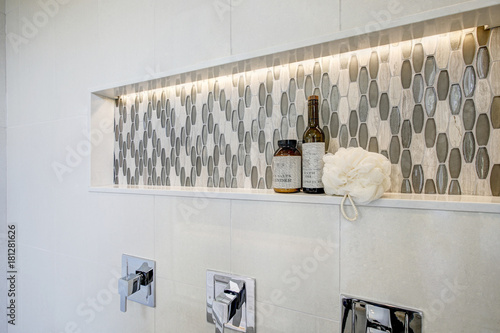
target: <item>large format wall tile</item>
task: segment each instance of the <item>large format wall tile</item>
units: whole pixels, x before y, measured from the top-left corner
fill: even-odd
[[[480,179],[490,185],[492,162],[498,150],[499,115],[496,91],[499,62],[495,61],[497,39],[491,38],[480,28],[456,32],[362,50],[314,58],[314,50],[310,49],[297,53],[297,58],[307,60],[299,61],[269,57],[266,61],[269,67],[251,70],[249,62],[235,65],[233,75],[219,76],[214,71],[214,78],[123,96],[117,100],[115,111],[115,183],[136,185],[257,188],[272,188],[271,161],[279,139],[301,139],[307,121],[306,98],[313,93],[320,96],[320,124],[325,133],[328,150],[334,152],[340,147],[360,146],[388,157],[393,165],[391,192],[488,195],[495,193],[491,185],[469,186]],[[472,165],[473,172],[460,172],[459,164]],[[448,151],[443,149],[443,142],[447,142],[453,157],[446,163]],[[414,172],[411,182],[407,173],[410,157]],[[444,173],[453,173],[451,179],[444,179]]]
[[[206,269],[229,272],[230,268],[230,202],[226,200],[209,199],[200,193],[200,197],[183,198],[179,197],[155,197],[155,253],[157,260],[158,276],[202,288],[206,288]]]
[[[339,319],[338,278],[339,243],[338,230],[339,213],[338,207],[325,205],[273,203],[232,201],[231,230],[231,271],[236,274],[253,276],[256,280],[257,301],[333,320]]]
[[[365,206],[361,218],[354,223],[341,219],[341,293],[353,295],[377,301],[397,304],[423,310],[425,332],[477,331],[492,332],[497,330],[500,320],[495,309],[500,306],[496,277],[500,274],[500,269],[497,264],[500,259],[500,228],[497,214],[490,214],[374,208]]]

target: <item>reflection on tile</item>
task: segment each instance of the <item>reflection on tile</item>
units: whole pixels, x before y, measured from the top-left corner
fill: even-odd
[[[486,147],[482,147],[478,149],[478,150],[476,158],[476,169],[477,175],[479,179],[486,179],[489,171],[490,162],[489,160],[489,156]]]
[[[424,178],[423,169],[421,165],[414,165],[412,175],[412,182],[413,188],[415,193],[422,193],[424,182]]]
[[[445,164],[440,164],[437,171],[436,178],[437,190],[439,194],[445,194],[448,184],[448,175],[447,170]]]
[[[466,163],[470,163],[473,161],[475,152],[475,142],[474,137],[472,132],[468,131],[467,133],[466,131],[463,141],[463,145],[462,150],[463,148],[464,159]]]
[[[468,33],[470,34],[466,34],[466,35],[463,42],[463,55],[464,61],[466,65],[471,65],[473,61],[475,53],[476,47],[475,40],[472,34]]]

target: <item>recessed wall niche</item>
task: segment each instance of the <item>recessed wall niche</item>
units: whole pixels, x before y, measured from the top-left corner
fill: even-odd
[[[340,147],[359,147],[385,155],[392,163],[392,192],[442,194],[500,195],[500,29],[487,30],[479,27],[427,37],[288,63],[273,60],[270,67],[236,72],[232,74],[120,96],[116,101],[114,113],[114,169],[112,177],[115,184],[166,186],[251,188],[271,188],[271,161],[279,139],[301,139],[307,120],[306,98],[311,94],[320,95],[320,123],[326,135],[328,151],[335,152]]]

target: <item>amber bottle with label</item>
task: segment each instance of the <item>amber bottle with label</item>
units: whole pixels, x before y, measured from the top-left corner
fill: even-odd
[[[305,193],[317,194],[324,193],[324,187],[322,182],[323,166],[323,157],[325,153],[325,137],[324,133],[319,126],[318,96],[313,95],[308,98],[308,126],[303,134],[302,155],[302,186]]]
[[[301,156],[300,151],[296,148],[297,144],[297,140],[279,140],[278,143],[279,148],[275,153],[272,161],[273,181],[273,187],[275,192],[282,193],[290,193],[299,192],[301,187]]]

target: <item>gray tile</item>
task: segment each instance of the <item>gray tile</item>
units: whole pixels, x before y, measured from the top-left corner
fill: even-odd
[[[395,107],[393,107],[391,111],[389,125],[390,123],[391,134],[395,135],[399,134],[399,132],[401,121],[401,117],[399,109],[396,105]]]
[[[476,157],[476,172],[479,179],[486,179],[488,175],[490,164],[490,162],[489,155],[486,148],[485,147],[481,147],[480,149],[479,147]]]
[[[412,175],[412,186],[413,184],[414,193],[418,194],[422,193],[424,182],[424,176],[423,169],[421,165],[414,165]]]
[[[411,124],[410,120],[404,120],[401,129],[401,136],[402,144],[403,148],[407,149],[410,148],[412,136],[412,131]]]
[[[377,107],[378,97],[378,88],[377,81],[373,80],[370,82],[369,91],[369,99],[370,105],[372,108]]]
[[[371,137],[369,141],[368,150],[368,151],[372,152],[379,153],[379,150],[378,141],[376,137]]]
[[[476,82],[476,77],[474,69],[472,66],[467,66],[465,70],[464,76],[463,79],[463,88],[465,97],[472,97],[474,93]]]
[[[418,104],[416,104],[414,108],[412,117],[413,127],[415,131],[416,134],[421,133],[424,123],[424,113],[422,105]]]
[[[338,109],[340,98],[340,94],[337,85],[333,85],[331,90],[330,97],[330,106],[333,112],[334,111],[338,111]]]
[[[448,192],[448,194],[453,195],[459,195],[461,194],[461,190],[460,185],[458,181],[459,180],[454,179],[452,180],[451,180]]]
[[[436,109],[437,101],[436,93],[434,87],[428,87],[425,92],[425,107],[428,117],[433,117]]]
[[[471,65],[475,56],[476,46],[475,40],[471,32],[464,37],[462,53],[463,53],[463,58],[466,65]]]
[[[403,179],[401,187],[401,193],[412,193],[411,185],[409,179]]]
[[[410,150],[406,149],[402,152],[401,159],[401,168],[402,174],[404,178],[409,178],[411,173],[412,167],[412,163],[411,154]]]
[[[272,97],[271,95],[267,95],[266,99],[265,104],[266,113],[267,117],[271,117],[272,116],[273,108],[273,102]]]
[[[401,70],[401,79],[402,87],[405,89],[409,89],[411,85],[412,71],[411,64],[409,60],[405,60],[402,65]]]
[[[452,115],[458,115],[460,112],[461,103],[462,99],[462,94],[460,86],[457,84],[452,84],[449,99],[449,103]]]
[[[425,139],[426,147],[431,149],[434,145],[436,140],[436,124],[434,119],[432,118],[428,118],[426,122],[425,131]]]
[[[245,104],[244,106],[243,102],[241,98],[238,102],[238,118],[241,122],[244,118],[245,112]]]
[[[339,133],[339,128],[340,124],[339,122],[338,113],[336,112],[334,112],[331,114],[329,127],[330,129],[330,134],[332,138],[337,138],[337,137]]]
[[[380,112],[380,119],[383,121],[387,120],[389,116],[390,106],[389,98],[387,93],[382,93],[380,99],[379,114]]]
[[[481,146],[483,146],[487,145],[489,140],[490,134],[490,125],[489,120],[487,114],[480,114],[478,118],[477,117],[476,132],[476,136],[477,144]]]
[[[427,86],[432,86],[434,83],[436,75],[436,71],[437,71],[435,58],[432,56],[428,56],[425,62],[424,75]]]
[[[420,73],[422,69],[423,65],[424,57],[424,49],[421,43],[417,43],[419,44],[415,44],[413,51],[413,64],[414,70],[416,73]]]
[[[448,152],[448,141],[447,137],[445,133],[440,133],[437,138],[436,147],[436,152],[438,160],[441,163],[445,163],[447,158]]]
[[[249,85],[245,89],[245,104],[248,109],[251,105],[252,101],[252,92]]]
[[[355,137],[357,134],[358,123],[358,119],[357,112],[354,110],[352,110],[349,117],[349,132],[351,137]]]
[[[379,68],[379,62],[378,55],[376,51],[373,51],[371,54],[369,64],[369,68],[370,78],[372,79],[376,79],[378,74]]]
[[[362,67],[360,71],[359,80],[359,86],[361,94],[366,94],[368,90],[369,78],[368,69],[367,71],[366,67]]]
[[[427,179],[425,183],[425,188],[424,192],[427,194],[436,194],[436,187],[434,181],[431,179]]]
[[[297,118],[296,131],[298,138],[299,141],[302,141],[305,127],[305,123],[304,118],[301,114]]]
[[[348,129],[346,125],[342,125],[340,128],[339,135],[339,141],[340,147],[347,148],[349,139]]]
[[[368,129],[366,123],[361,123],[361,124],[359,128],[359,132],[358,136],[359,140],[359,146],[364,149],[368,148],[367,147],[368,141]]]
[[[315,87],[317,87],[320,85],[321,75],[321,67],[318,61],[314,64],[313,71],[313,82]]]
[[[486,47],[482,47],[478,50],[477,61],[476,66],[479,79],[483,79],[487,77],[489,72],[490,62],[490,58],[488,50]]]
[[[491,122],[494,129],[496,129],[500,128],[500,96],[495,96],[493,99],[490,111]]]
[[[444,70],[440,72],[437,83],[437,89],[438,99],[442,101],[442,100],[446,100],[448,96],[449,86],[450,83],[449,78],[448,71]]]
[[[449,162],[449,170],[451,178],[458,178],[460,174],[461,170],[462,159],[458,148],[454,148],[450,151]]]
[[[445,194],[448,184],[448,173],[445,164],[440,164],[437,170],[436,176],[437,192],[440,194]]]
[[[258,95],[259,101],[260,106],[264,106],[266,98],[266,91],[265,86],[262,82],[259,87],[259,91]]]
[[[282,116],[286,116],[288,112],[288,97],[286,92],[283,92],[281,98],[281,102],[280,107]]]
[[[475,142],[473,132],[469,131],[465,133],[463,140],[463,144],[462,148],[464,159],[466,163],[472,163],[475,153]]]
[[[474,102],[472,99],[465,100],[462,117],[463,115],[463,120],[464,128],[469,131],[473,129],[476,118],[476,114]]]
[[[323,98],[328,98],[330,93],[331,85],[328,73],[324,73],[321,80],[321,91]]]
[[[493,196],[500,196],[500,164],[495,164],[492,169],[491,171],[490,180],[490,185],[491,191]]]
[[[350,81],[352,82],[356,82],[358,77],[358,60],[356,56],[357,55],[352,55],[349,64],[349,73]]]
[[[360,99],[359,110],[359,118],[361,122],[365,122],[367,121],[369,109],[367,97],[364,95],[362,95]]]
[[[321,117],[323,124],[328,124],[330,116],[330,108],[327,99],[323,99],[323,100],[321,104],[321,110],[320,108]]]
[[[487,45],[489,38],[491,30],[489,29],[485,29],[484,25],[479,27],[477,27],[476,32],[477,39],[479,46],[483,46]]]
[[[401,148],[398,136],[393,136],[390,143],[389,152],[390,160],[392,164],[398,164],[399,162],[400,155],[401,151]]]
[[[307,101],[307,98],[313,94],[313,84],[311,75],[307,75],[305,80],[305,84],[304,89],[305,98]]]
[[[296,96],[296,91],[297,87],[295,79],[292,78],[291,80],[290,78],[288,90],[289,98],[290,102],[295,102]]]
[[[414,78],[413,83],[413,92],[414,102],[417,103],[421,103],[422,101],[423,96],[424,92],[424,82],[423,78],[421,74],[417,74]]]

